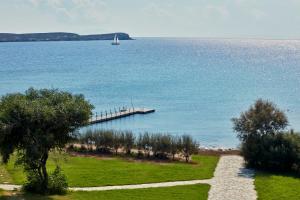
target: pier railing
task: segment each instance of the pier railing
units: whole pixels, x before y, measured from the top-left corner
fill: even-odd
[[[100,114],[97,113],[89,119],[89,124],[94,124],[109,121],[116,119],[122,118],[133,115],[138,114],[146,114],[155,112],[155,110],[154,109],[140,108],[128,108],[122,107],[124,108],[119,108],[118,110],[114,109],[113,110],[111,109],[108,111],[100,112]]]

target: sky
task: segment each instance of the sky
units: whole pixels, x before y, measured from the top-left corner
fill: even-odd
[[[238,38],[267,38],[290,39],[300,39],[300,0],[0,0],[0,32],[11,33],[46,32],[72,32],[82,34],[88,34],[118,32],[125,32],[134,37],[205,37]]]

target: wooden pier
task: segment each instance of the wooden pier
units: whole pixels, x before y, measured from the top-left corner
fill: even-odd
[[[140,108],[126,108],[128,109],[123,109],[118,111],[112,112],[110,110],[109,114],[108,112],[105,112],[105,114],[100,113],[102,114],[100,116],[96,115],[97,116],[93,117],[89,120],[89,124],[93,124],[105,122],[113,120],[122,118],[133,115],[138,114],[146,114],[155,112],[155,110],[154,109]]]

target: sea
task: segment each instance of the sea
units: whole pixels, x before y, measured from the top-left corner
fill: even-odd
[[[55,42],[30,42],[0,43],[0,96],[8,93],[23,92],[30,87],[39,88],[56,88],[78,94],[83,94],[95,107],[94,114],[98,114],[124,107],[142,107],[156,109],[155,113],[144,115],[137,115],[87,127],[84,129],[105,129],[130,130],[137,134],[145,132],[156,133],[163,133],[175,135],[189,134],[204,147],[227,148],[235,148],[239,146],[239,142],[233,129],[231,119],[238,116],[260,98],[274,102],[288,116],[289,122],[288,129],[300,130],[300,40],[231,39],[182,38],[136,38],[130,41],[121,41],[121,45],[117,46],[111,45],[111,41],[77,41]]]

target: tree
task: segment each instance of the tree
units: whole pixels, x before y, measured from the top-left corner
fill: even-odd
[[[47,192],[48,186],[48,174],[46,166],[50,150],[61,149],[73,138],[75,130],[88,122],[93,106],[85,100],[83,95],[73,95],[67,92],[63,92],[55,89],[50,90],[46,89],[37,90],[30,88],[24,94],[18,93],[12,94],[8,94],[2,97],[0,101],[0,152],[2,156],[2,160],[7,163],[11,154],[18,151],[18,158],[17,162],[24,165],[24,170],[30,174],[35,174],[38,178],[41,184],[42,192]]]
[[[175,160],[175,155],[179,152],[181,151],[181,139],[179,138],[180,137],[175,136],[171,137],[170,151],[172,155],[172,160]]]
[[[147,155],[148,159],[150,157],[150,153],[152,149],[151,147],[150,136],[148,132],[147,132],[143,134],[142,139],[142,147],[144,151]]]
[[[171,137],[170,135],[162,134],[158,134],[158,147],[159,147],[158,149],[160,153],[159,157],[166,158],[169,152],[170,154],[171,152]]]
[[[197,150],[199,146],[196,141],[194,141],[192,137],[188,135],[183,135],[182,138],[181,142],[182,148],[183,153],[187,163],[188,161],[189,163],[189,159],[192,154],[197,152]]]
[[[234,125],[233,128],[238,134],[238,138],[242,141],[245,141],[250,138],[254,136],[273,135],[280,132],[280,131],[285,129],[288,124],[287,116],[280,110],[271,102],[260,99],[255,102],[254,106],[251,106],[249,110],[245,112],[241,113],[240,117],[232,119]]]
[[[117,155],[118,153],[118,149],[121,147],[122,143],[122,137],[120,132],[113,132],[112,130],[113,134],[113,146],[115,150],[115,154]]]
[[[278,143],[283,142],[283,138],[279,134],[287,127],[288,123],[287,118],[284,113],[280,110],[271,102],[260,99],[255,102],[254,105],[250,107],[248,111],[241,113],[240,118],[232,118],[233,124],[233,129],[238,133],[238,137],[242,143],[241,150],[244,157],[248,165],[255,167],[261,167],[269,165],[272,161],[274,151],[272,149],[273,147],[277,149],[280,145],[275,144]]]
[[[135,137],[131,131],[126,131],[123,135],[123,140],[122,138],[123,144],[124,149],[125,147],[126,154],[131,154],[131,149],[133,148],[135,141]]]

